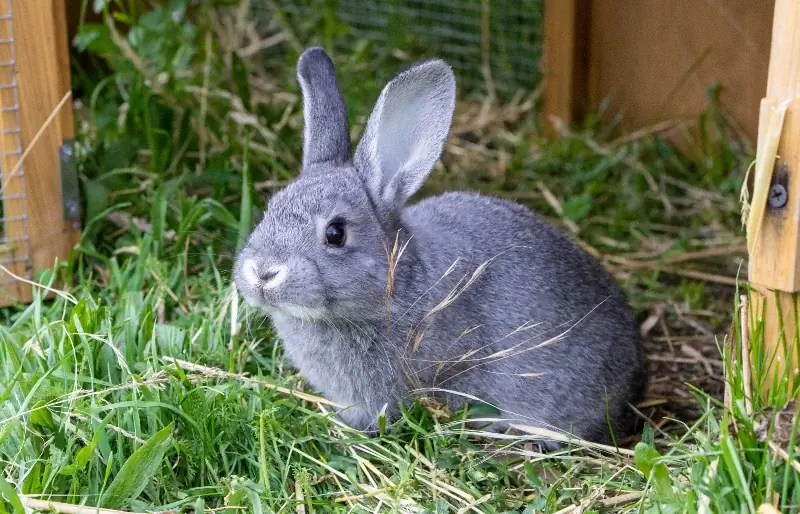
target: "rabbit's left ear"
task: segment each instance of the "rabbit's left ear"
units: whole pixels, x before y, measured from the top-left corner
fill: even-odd
[[[399,208],[421,187],[440,157],[450,129],[455,105],[455,79],[451,68],[442,60],[430,60],[418,64],[398,75],[384,88],[370,117],[363,136],[356,150],[355,163],[359,172],[364,174],[373,200]]]
[[[333,62],[324,50],[318,46],[307,49],[300,57],[297,66],[297,75],[303,95],[304,132],[303,165],[304,169],[316,164],[327,163],[341,164],[350,160],[350,146],[349,127],[345,104],[337,79]]]

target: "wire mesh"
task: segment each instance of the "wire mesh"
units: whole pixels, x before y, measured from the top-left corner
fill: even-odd
[[[0,264],[19,275],[30,279],[30,246],[28,229],[27,202],[25,191],[25,173],[19,164],[22,152],[22,141],[20,125],[19,96],[15,68],[15,44],[13,30],[12,0],[0,0]],[[6,273],[0,273],[0,286],[11,284],[15,280]]]
[[[406,61],[435,56],[445,59],[454,69],[462,95],[493,92],[501,96],[511,96],[519,89],[532,90],[538,86],[540,79],[539,62],[543,29],[543,0],[302,0],[279,0],[276,5],[293,29],[323,42],[342,54],[360,54],[367,62],[382,63],[381,57],[388,55],[402,56]],[[377,64],[366,69],[376,80],[385,81],[398,71],[396,67]]]

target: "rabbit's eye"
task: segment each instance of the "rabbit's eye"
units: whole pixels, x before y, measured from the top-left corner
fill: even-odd
[[[334,221],[327,226],[325,234],[327,243],[333,246],[342,246],[345,241],[345,234],[344,223],[340,221]]]

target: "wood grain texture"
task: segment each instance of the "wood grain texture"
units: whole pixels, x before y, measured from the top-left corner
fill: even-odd
[[[0,260],[13,273],[18,276],[25,276],[28,270],[28,227],[26,217],[27,208],[25,178],[23,173],[13,171],[19,161],[21,150],[21,143],[18,131],[19,127],[16,90],[13,86],[15,77],[14,48],[10,42],[15,34],[10,20],[0,20],[0,63],[0,185],[2,185],[2,216],[5,220],[2,229],[7,243],[0,245]],[[25,298],[26,288],[0,270],[0,305],[11,303],[17,298]],[[0,18],[7,18],[11,13],[11,0],[0,0]]]
[[[545,0],[545,20],[543,50],[541,68],[543,80],[544,102],[543,110],[545,130],[552,136],[555,132],[549,120],[554,117],[568,124],[583,117],[587,96],[586,92],[588,64],[588,32],[591,0]]]
[[[800,197],[797,193],[800,188],[800,138],[792,137],[800,134],[800,97],[791,101],[784,118],[782,134],[778,144],[778,155],[774,163],[772,183],[784,186],[789,193],[787,203],[784,207],[776,208],[767,204],[763,219],[758,227],[754,247],[748,259],[748,279],[753,283],[773,289],[788,292],[800,291]],[[786,99],[777,97],[762,99],[759,128],[758,159],[763,158],[763,148],[770,117],[774,107]]]
[[[33,278],[39,270],[52,267],[57,260],[63,261],[67,258],[79,235],[79,230],[64,219],[58,153],[64,139],[73,137],[73,123],[71,102],[66,103],[38,139],[34,139],[70,87],[69,59],[64,0],[0,0],[0,3],[10,3],[13,13],[12,25],[15,41],[15,70],[18,93],[22,149],[32,148],[23,163],[25,200],[30,258],[26,269]],[[25,285],[17,287],[16,296],[19,301],[31,301],[31,287]],[[8,295],[0,294],[0,303],[11,303]],[[6,106],[10,99],[4,96],[0,98],[0,107]],[[4,152],[10,142],[3,139],[2,146]],[[11,162],[3,162],[5,170]]]
[[[59,82],[57,91],[58,101],[71,89],[70,57],[71,39],[69,35],[66,20],[68,11],[67,4],[74,5],[75,1],[65,0],[49,0],[53,6],[53,20],[54,30],[53,35],[55,42],[55,53],[56,67],[58,71]],[[71,102],[59,111],[58,121],[63,139],[69,139],[74,137],[74,115]]]
[[[775,7],[774,26],[766,96],[761,102],[757,160],[769,158],[764,150],[769,133],[768,124],[775,107],[784,102],[789,102],[779,140],[777,156],[774,163],[765,163],[767,170],[772,166],[773,172],[771,185],[783,185],[789,193],[786,205],[778,208],[768,205],[760,225],[756,223],[757,233],[750,257],[748,275],[750,281],[761,286],[786,292],[800,292],[800,193],[800,109],[800,3],[795,0],[778,0]]]
[[[800,3],[796,0],[777,0],[775,4],[767,94],[761,103],[758,143],[758,159],[769,158],[765,152],[768,120],[773,109],[778,103],[789,101],[779,142],[772,183],[784,185],[788,192],[788,203],[782,208],[768,207],[758,229],[756,243],[751,252],[749,266],[749,279],[753,284],[763,315],[757,319],[764,327],[764,353],[777,356],[769,361],[769,379],[762,385],[762,393],[768,391],[775,377],[779,380],[796,380],[795,373],[798,363],[798,328],[797,293],[800,289],[800,171]]]
[[[775,7],[775,14],[773,24],[773,31],[767,90],[767,98],[800,98],[800,3],[795,0],[777,0]]]
[[[763,96],[767,83],[772,15],[775,0],[669,0],[594,0],[577,2],[573,0],[545,0],[545,38],[543,66],[547,71],[544,93],[544,109],[547,114],[555,114],[570,122],[580,119],[581,111],[594,112],[606,104],[605,114],[609,120],[622,114],[620,126],[623,132],[630,132],[668,121],[694,122],[699,114],[708,107],[707,88],[714,82],[720,84],[720,101],[742,134],[755,142],[758,126],[758,103]],[[587,18],[586,27],[576,32],[574,27],[581,14]],[[574,105],[581,105],[581,95],[586,95],[584,107],[575,110]],[[586,65],[576,64],[576,56],[586,61]]]

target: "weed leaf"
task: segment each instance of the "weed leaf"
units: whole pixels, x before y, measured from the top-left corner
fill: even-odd
[[[14,514],[25,514],[25,510],[17,494],[9,483],[5,479],[1,473],[0,476],[0,514],[5,514],[8,512],[5,507],[4,501],[7,501],[13,509]]]
[[[155,434],[128,458],[101,499],[101,504],[106,508],[119,509],[138,496],[145,488],[148,482],[158,470],[165,454],[172,441],[174,422]]]
[[[672,481],[668,470],[663,462],[659,462],[660,455],[656,449],[642,442],[636,445],[634,458],[638,469],[650,480],[652,484],[658,499],[663,501],[668,500],[673,496]]]

